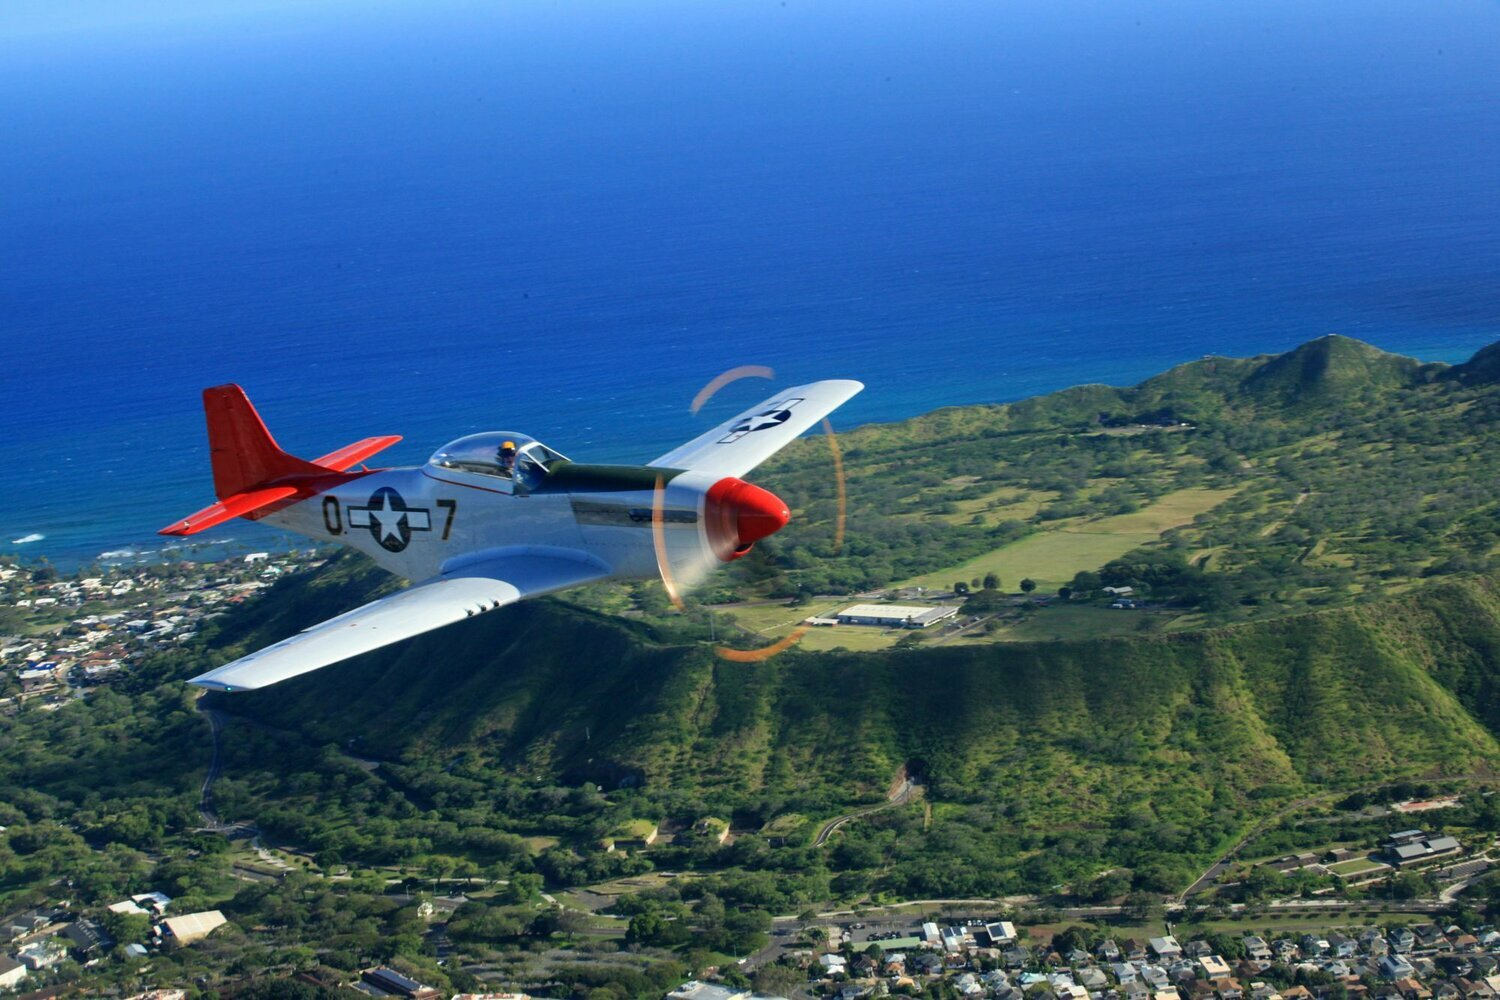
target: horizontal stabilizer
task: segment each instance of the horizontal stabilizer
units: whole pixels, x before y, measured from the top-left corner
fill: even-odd
[[[195,678],[190,683],[220,691],[240,691],[264,687],[313,670],[530,597],[601,579],[610,571],[586,552],[519,546],[456,560],[452,569],[441,576],[367,604]]]
[[[343,471],[402,440],[402,436],[376,436],[360,440],[314,460],[314,464],[335,471]]]
[[[233,519],[250,514],[262,508],[292,496],[299,492],[296,486],[284,485],[257,489],[233,495],[188,516],[159,531],[163,535],[189,536]]]

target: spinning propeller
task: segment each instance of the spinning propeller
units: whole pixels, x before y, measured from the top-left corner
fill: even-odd
[[[696,547],[706,542],[716,561],[725,562],[744,556],[755,542],[776,532],[787,524],[791,515],[786,504],[771,491],[736,478],[725,478],[708,491],[704,504],[702,537],[694,531],[691,544]],[[657,477],[654,485],[651,522],[656,563],[667,597],[679,612],[687,610],[681,593],[699,582],[710,566],[701,559],[683,559],[672,543],[686,534],[668,531],[669,525],[689,520],[684,509],[672,506],[672,485],[662,476]],[[832,555],[841,552],[846,523],[846,489],[841,449],[829,419],[821,419],[832,457],[837,508]],[[763,366],[741,366],[717,375],[696,394],[689,408],[695,415],[720,389],[743,378],[774,378],[773,370]],[[721,658],[736,662],[753,662],[766,659],[793,646],[808,630],[801,625],[778,642],[756,650],[740,650],[718,645],[716,652]]]

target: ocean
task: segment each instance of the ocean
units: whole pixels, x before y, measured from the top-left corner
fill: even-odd
[[[1083,0],[991,2],[604,0],[556,3],[84,0],[68,5],[18,0],[0,21],[0,497],[0,550],[74,565],[111,551],[159,551],[155,529],[213,500],[198,390],[227,380],[243,384],[283,446],[308,458],[372,433],[406,435],[381,461],[418,463],[447,440],[480,429],[519,429],[582,461],[646,461],[772,390],[765,382],[736,383],[696,418],[687,403],[718,372],[743,363],[774,367],[781,385],[823,377],[858,377],[869,388],[835,416],[839,426],[903,418],[942,405],[1014,399],[1083,382],[1130,383],[1203,354],[1270,354],[1333,331],[1428,360],[1459,361],[1500,336],[1500,3],[1273,1],[1251,5]],[[267,530],[240,522],[212,534],[252,548],[268,542]]]

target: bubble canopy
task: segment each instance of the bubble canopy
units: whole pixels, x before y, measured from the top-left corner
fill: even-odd
[[[528,435],[506,431],[495,431],[470,435],[451,442],[435,452],[429,460],[429,465],[444,469],[518,481],[529,487],[541,481],[556,462],[567,461],[565,457]],[[502,455],[502,450],[508,443],[514,446],[514,458]]]

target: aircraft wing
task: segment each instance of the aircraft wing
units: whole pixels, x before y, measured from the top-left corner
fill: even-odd
[[[864,388],[862,383],[850,380],[825,380],[785,390],[649,463],[655,467],[686,469],[725,476],[741,476],[766,460]]]
[[[518,547],[454,560],[458,565],[443,575],[369,603],[190,680],[192,684],[228,692],[260,688],[527,598],[608,577],[609,569],[585,553],[564,550]]]

